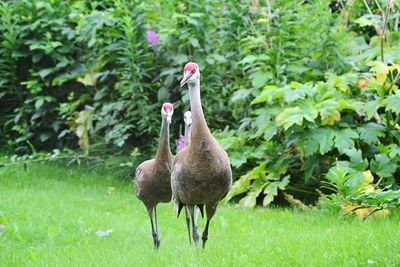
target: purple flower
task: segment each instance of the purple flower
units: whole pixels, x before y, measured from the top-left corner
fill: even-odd
[[[177,150],[177,151],[181,151],[185,146],[185,143],[184,136],[180,135],[179,139],[176,140]]]
[[[146,34],[147,42],[150,44],[156,44],[158,41],[158,36],[156,32],[152,31],[147,31]]]

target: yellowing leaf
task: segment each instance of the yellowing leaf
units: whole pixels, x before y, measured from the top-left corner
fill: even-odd
[[[364,180],[366,184],[371,184],[373,182],[374,178],[370,170],[369,170],[362,172],[362,174],[364,178]]]
[[[89,133],[93,131],[93,125],[92,125],[94,114],[94,108],[90,106],[86,105],[84,110],[74,114],[75,115],[71,118],[70,118],[67,124],[70,126],[71,130],[73,130],[79,139],[79,146],[87,151],[89,147]]]
[[[343,203],[341,206],[343,210],[344,210],[348,213],[354,214],[357,217],[361,219],[362,219],[370,215],[374,217],[381,217],[385,216],[389,214],[389,210],[385,209],[380,210],[375,212],[373,208],[362,208],[362,207],[358,205],[354,205],[346,203]]]
[[[376,77],[379,83],[383,85],[386,80],[387,76],[385,73],[378,73],[377,72]]]
[[[84,77],[80,77],[76,80],[87,86],[95,86],[97,81],[97,76],[96,78],[97,73],[91,72],[87,72]]]

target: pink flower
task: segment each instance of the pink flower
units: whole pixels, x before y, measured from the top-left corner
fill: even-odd
[[[147,42],[150,44],[156,44],[158,41],[158,36],[156,32],[152,31],[147,31],[146,34]]]
[[[181,151],[185,146],[185,143],[184,136],[180,135],[179,139],[176,140],[177,150],[177,151]]]

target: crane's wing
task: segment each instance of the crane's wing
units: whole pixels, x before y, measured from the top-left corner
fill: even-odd
[[[182,162],[183,159],[184,161],[184,153],[182,153],[186,148],[185,146],[185,148],[178,152],[173,162],[171,174],[171,179],[172,199],[175,210],[177,213],[177,217],[179,217],[181,211],[184,206],[184,205],[180,200],[176,193],[176,186],[177,180],[180,174]]]

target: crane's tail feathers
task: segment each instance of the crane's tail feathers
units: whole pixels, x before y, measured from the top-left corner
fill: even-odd
[[[181,211],[184,205],[183,205],[177,197],[173,196],[172,195],[172,200],[174,207],[176,214],[177,212],[177,217],[179,217]]]
[[[202,218],[204,218],[204,204],[200,204],[199,206],[198,204],[198,207],[201,213]]]
[[[183,204],[182,206],[181,202],[178,208],[177,218],[179,218],[181,211],[184,206]]]

